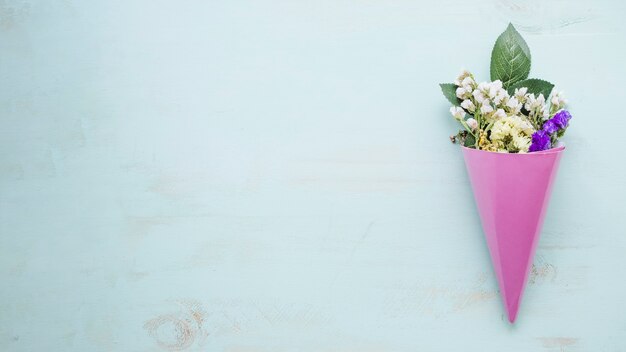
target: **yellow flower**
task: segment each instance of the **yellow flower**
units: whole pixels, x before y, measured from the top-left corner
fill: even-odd
[[[528,120],[524,117],[517,115],[512,115],[498,119],[492,126],[490,138],[492,143],[497,150],[503,152],[518,152],[522,153],[527,152],[531,142],[531,137],[534,130]]]

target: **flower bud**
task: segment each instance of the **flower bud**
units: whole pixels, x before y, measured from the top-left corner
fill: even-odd
[[[478,126],[478,121],[473,118],[469,118],[466,122],[469,128],[475,131]]]

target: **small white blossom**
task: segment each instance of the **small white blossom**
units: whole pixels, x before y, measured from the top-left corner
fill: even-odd
[[[499,80],[498,80],[491,82],[489,85],[489,97],[493,99],[494,98],[500,94],[502,90],[502,82]]]
[[[465,94],[466,94],[466,90],[462,87],[458,87],[456,90],[456,96],[460,99],[462,99]]]
[[[465,116],[466,114],[464,110],[460,107],[458,107],[454,106],[450,108],[450,112],[453,117],[458,120],[462,120]]]
[[[472,77],[470,76],[466,76],[461,83],[461,86],[466,87],[472,87],[476,85],[476,83]]]
[[[516,88],[514,94],[514,96],[518,98],[518,100],[520,100],[524,97],[526,96],[528,89],[527,87],[523,87],[521,88]]]
[[[556,89],[553,89],[551,95],[551,101],[550,99],[551,105],[552,105],[554,110],[558,110],[564,107],[566,103],[566,101],[563,96],[563,92],[557,92]]]
[[[502,109],[497,109],[493,115],[493,119],[499,119],[506,118],[507,116],[506,112]]]
[[[525,104],[524,106],[526,110],[531,111],[534,104],[535,100],[534,94],[528,94],[525,96],[526,100]]]
[[[516,97],[514,97],[509,99],[506,105],[514,114],[516,114],[521,110],[522,106],[522,104],[518,101]]]
[[[526,102],[526,96],[528,88],[524,87],[520,88],[516,88],[514,93],[514,97],[516,97],[519,102],[522,103],[523,107]]]
[[[473,118],[469,118],[466,122],[467,124],[470,129],[475,130],[478,126],[478,121]]]
[[[539,94],[539,95],[536,100],[537,101],[537,105],[540,106],[546,105],[545,104],[545,96],[544,98],[543,94]]]
[[[471,73],[467,70],[463,69],[461,73],[455,81],[455,85],[460,86],[461,86],[464,79],[468,77],[471,77]]]
[[[473,113],[475,110],[475,106],[471,100],[467,99],[461,103],[461,105],[463,108],[471,113]]]
[[[480,109],[481,113],[485,115],[490,113],[494,111],[488,100],[484,100],[482,104]]]
[[[490,84],[487,82],[482,82],[478,85],[477,89],[484,93],[488,93],[490,88]]]
[[[514,108],[518,105],[518,101],[517,98],[514,97],[510,99],[509,100],[506,105],[510,108]]]
[[[477,103],[482,104],[485,100],[486,98],[482,91],[478,88],[474,90],[472,94]]]
[[[541,94],[537,97],[534,96],[534,94],[528,94],[526,97],[526,101],[525,106],[526,110],[531,111],[542,108],[543,107],[545,103],[545,99],[543,95],[544,94]]]
[[[496,105],[498,105],[502,102],[507,102],[509,97],[508,94],[505,90],[502,89],[496,96],[493,100]]]
[[[458,87],[456,90],[456,96],[460,99],[464,99],[469,97],[470,95],[471,97],[471,90],[469,91],[462,87]]]

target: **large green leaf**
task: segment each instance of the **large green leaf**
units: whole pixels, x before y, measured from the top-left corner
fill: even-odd
[[[545,98],[548,98],[554,86],[554,84],[544,80],[538,79],[534,79],[526,79],[515,83],[509,86],[508,90],[509,94],[513,94],[516,88],[525,87],[529,89],[527,93],[531,93],[537,96],[540,94],[543,94]]]
[[[499,80],[503,81],[503,86],[506,88],[519,81],[526,79],[529,75],[531,64],[531,56],[530,51],[526,43],[522,37],[513,26],[511,23],[507,28],[497,39],[492,51],[490,71],[492,81]]]
[[[460,106],[461,101],[457,98],[456,93],[456,89],[458,88],[455,84],[449,83],[441,83],[440,86],[443,94],[449,102],[456,106]]]

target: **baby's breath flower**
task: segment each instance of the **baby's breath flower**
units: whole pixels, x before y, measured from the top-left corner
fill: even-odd
[[[526,110],[531,111],[541,107],[545,104],[545,99],[543,95],[544,94],[540,94],[536,98],[534,94],[528,94],[526,97],[526,102],[525,106]]]
[[[461,86],[464,79],[468,77],[472,77],[472,74],[467,70],[463,69],[461,73],[457,78],[454,83],[458,86]]]
[[[460,99],[465,99],[471,96],[471,91],[472,90],[468,91],[463,87],[458,87],[456,90],[456,96]]]
[[[560,110],[561,109],[565,106],[566,102],[566,101],[563,96],[563,92],[557,92],[556,89],[553,89],[551,95],[550,104],[551,102],[551,110],[556,111]]]
[[[528,88],[524,87],[520,88],[516,88],[513,96],[524,106],[526,102],[526,97]]]
[[[530,111],[534,109],[536,104],[536,99],[533,93],[530,94],[526,94],[525,99],[526,97],[526,101],[524,106],[527,111]]]
[[[499,105],[504,102],[507,102],[509,98],[509,96],[506,90],[502,89],[496,96],[493,100],[496,105]]]
[[[474,98],[478,104],[482,104],[485,100],[486,98],[483,92],[478,88],[474,90],[472,94]]]
[[[473,88],[476,84],[472,76],[468,76],[464,78],[461,83],[461,86],[466,87],[471,87]]]
[[[502,109],[497,109],[493,115],[493,120],[500,119],[507,117],[507,116],[506,112]]]
[[[538,106],[542,106],[545,105],[545,96],[544,98],[543,94],[539,94],[539,95],[536,100],[536,101],[538,105]]]
[[[466,122],[469,128],[475,131],[478,126],[478,121],[473,118],[468,118]]]
[[[457,120],[462,120],[465,116],[466,114],[463,108],[454,106],[450,108],[450,112],[453,117]]]
[[[499,80],[498,80],[491,82],[489,85],[489,97],[493,99],[494,98],[500,94],[503,89],[502,88],[502,82]]]
[[[510,112],[514,113],[512,114],[518,114],[522,107],[522,105],[515,96],[514,98],[510,98],[506,104],[506,105]]]
[[[481,113],[485,115],[490,113],[494,111],[492,106],[490,104],[489,100],[485,99],[482,104],[480,109]]]
[[[525,95],[526,96],[528,89],[527,87],[522,87],[520,88],[516,88],[514,94],[514,96],[518,98],[518,100],[524,99]]]
[[[475,106],[471,100],[467,99],[461,103],[461,105],[463,108],[471,113],[473,113],[474,112],[476,107]]]

